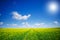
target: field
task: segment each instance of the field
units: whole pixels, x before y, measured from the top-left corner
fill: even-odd
[[[60,28],[0,28],[0,40],[60,40]]]

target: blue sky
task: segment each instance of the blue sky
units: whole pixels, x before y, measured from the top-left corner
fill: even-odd
[[[31,27],[36,28],[34,27],[39,28],[39,27],[41,28],[48,27],[46,28],[51,27],[60,27],[60,17],[59,19],[60,15],[60,10],[59,12],[60,8],[59,10],[60,6],[59,8],[60,1],[54,0],[0,0],[0,27],[3,28],[13,28],[11,27],[16,28],[20,28]]]

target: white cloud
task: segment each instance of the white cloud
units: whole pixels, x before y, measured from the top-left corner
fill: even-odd
[[[45,25],[45,23],[35,23],[36,27],[37,26]]]
[[[52,23],[57,24],[58,24],[58,21],[55,21]]]
[[[6,24],[10,27],[17,28],[48,28],[57,27],[59,25],[54,25],[59,23],[57,22],[59,21],[54,21],[54,22],[50,24],[51,23],[45,24],[47,23],[38,23],[30,24],[27,22],[22,22],[20,25],[16,24]],[[53,23],[54,23],[55,24],[53,24]]]
[[[40,23],[30,24],[27,22],[22,22],[22,26],[20,27],[27,28],[39,28],[46,27],[46,24],[44,23]]]
[[[35,23],[34,25],[38,26],[42,25],[40,23]]]
[[[42,28],[48,26],[44,23],[36,23],[33,25],[33,29],[34,27],[37,28]]]
[[[31,15],[30,14],[22,16],[22,15],[17,12],[13,12],[12,11],[13,15],[12,17],[15,19],[20,20],[27,20]]]
[[[17,24],[7,24],[7,26],[17,26]]]
[[[58,25],[57,26],[58,22],[59,21],[55,21],[51,23],[49,23],[47,24],[43,22],[41,23],[38,22],[38,23],[29,24],[28,22],[23,22],[19,25],[14,23],[15,24],[7,24],[8,27],[19,28],[48,28],[57,27]],[[2,24],[2,23],[1,22],[1,24]],[[56,25],[55,26],[55,24],[56,24]]]
[[[49,26],[47,24],[43,23],[39,23],[29,24],[28,22],[24,22],[23,21],[22,26],[19,27],[28,28],[47,28]]]
[[[3,25],[3,22],[0,22],[0,25]]]
[[[22,22],[22,26],[25,28],[31,28],[31,25],[27,22]]]
[[[32,28],[37,28],[41,26],[41,24],[40,23],[36,23],[32,25]]]

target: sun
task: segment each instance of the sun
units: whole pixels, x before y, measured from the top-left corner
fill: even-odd
[[[48,11],[52,13],[56,13],[58,9],[58,3],[56,2],[52,2],[48,3]]]

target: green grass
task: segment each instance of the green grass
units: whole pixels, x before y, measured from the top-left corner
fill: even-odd
[[[0,40],[60,40],[60,28],[18,28],[20,29],[16,28],[0,28]]]

